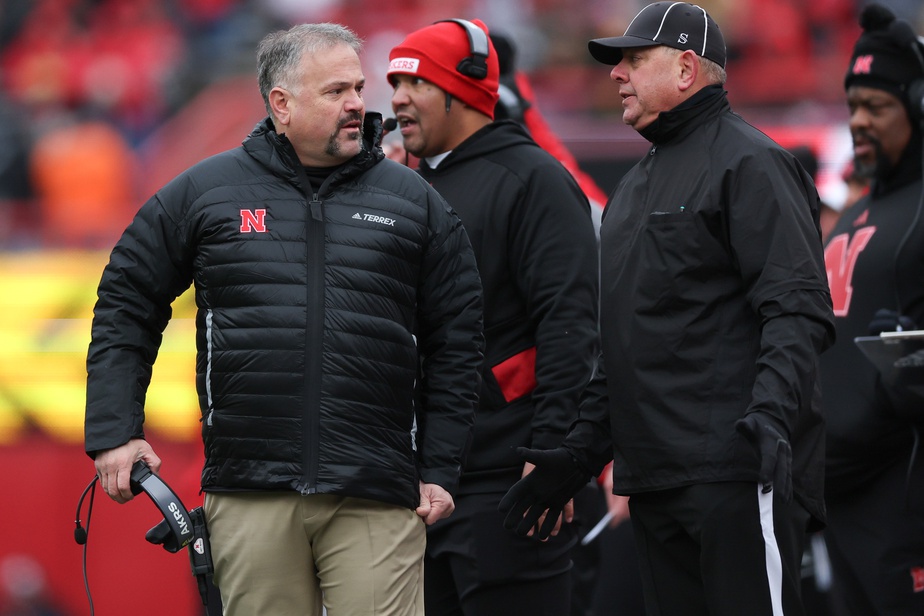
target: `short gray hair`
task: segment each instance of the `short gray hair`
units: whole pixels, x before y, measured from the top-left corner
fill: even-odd
[[[715,62],[697,54],[700,61],[700,65],[710,84],[714,84],[725,85],[727,78],[727,74],[725,69]],[[660,46],[674,55],[679,55],[685,51],[664,45]]]
[[[711,84],[725,85],[727,78],[727,71],[717,63],[704,57],[700,57],[700,63]]]
[[[357,54],[361,54],[363,42],[353,31],[343,25],[332,23],[318,23],[316,24],[299,24],[287,30],[281,30],[268,35],[258,44],[257,53],[258,83],[268,113],[272,116],[268,98],[269,92],[275,87],[280,86],[288,89],[295,80],[302,56],[307,53],[312,53],[344,44],[350,46]]]

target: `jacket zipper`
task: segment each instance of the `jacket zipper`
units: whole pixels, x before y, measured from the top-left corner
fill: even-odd
[[[302,496],[317,493],[320,432],[320,417],[324,313],[325,254],[324,246],[325,232],[322,203],[319,197],[321,190],[312,194],[312,185],[303,167],[299,166],[304,192],[308,201],[308,216],[306,220],[306,258],[307,272],[306,305],[306,365],[302,438],[303,446],[303,477],[298,489]]]

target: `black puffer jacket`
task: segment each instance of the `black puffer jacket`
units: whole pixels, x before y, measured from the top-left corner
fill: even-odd
[[[459,221],[439,195],[411,170],[382,157],[380,115],[367,113],[363,151],[312,190],[288,139],[275,133],[269,120],[258,125],[241,147],[207,159],[176,178],[145,204],[116,246],[101,279],[89,352],[85,447],[90,454],[142,436],[144,397],[172,301],[194,282],[197,302],[197,381],[206,453],[202,482],[204,490],[292,490],[363,497],[414,508],[419,503],[418,478],[454,491],[472,428],[482,356],[481,286],[470,243]],[[416,403],[414,393],[420,365],[424,374]]]

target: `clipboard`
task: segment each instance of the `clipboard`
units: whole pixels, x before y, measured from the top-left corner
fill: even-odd
[[[888,385],[903,388],[924,398],[924,330],[911,330],[907,331],[885,332],[877,336],[856,337],[854,341],[864,355],[877,368],[884,383]]]

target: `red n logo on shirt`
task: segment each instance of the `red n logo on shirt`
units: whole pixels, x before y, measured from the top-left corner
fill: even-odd
[[[842,317],[848,314],[851,298],[853,293],[852,278],[857,259],[876,231],[876,227],[865,227],[856,231],[852,239],[848,233],[841,234],[831,239],[825,250],[825,257],[826,271],[832,299],[835,316]]]
[[[265,219],[266,209],[258,209],[253,211],[240,209],[241,221],[241,225],[240,229],[241,233],[254,232],[266,232]]]

